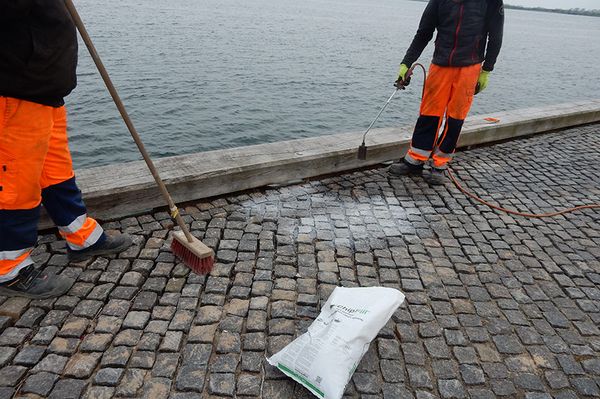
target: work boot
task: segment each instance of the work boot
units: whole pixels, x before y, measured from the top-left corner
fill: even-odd
[[[396,176],[420,175],[423,170],[423,165],[415,165],[405,161],[406,160],[402,159],[401,160],[391,165],[389,169],[389,173]]]
[[[447,179],[445,175],[445,169],[441,169],[433,167],[431,167],[429,173],[425,176],[425,180],[431,185],[443,185],[446,183]]]
[[[133,242],[130,236],[126,234],[119,234],[111,236],[104,234],[104,238],[102,238],[95,244],[83,250],[75,251],[69,249],[68,252],[69,261],[74,262],[82,261],[94,256],[100,256],[120,253],[131,246]]]
[[[19,271],[18,277],[10,281],[0,284],[0,295],[11,297],[17,296],[35,299],[44,299],[56,297],[63,295],[71,288],[74,283],[73,279],[64,276],[49,274],[46,272],[35,268],[32,264]]]

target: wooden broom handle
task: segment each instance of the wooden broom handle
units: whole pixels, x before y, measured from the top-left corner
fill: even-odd
[[[189,242],[193,242],[193,237],[187,228],[173,200],[159,174],[131,120],[116,90],[86,29],[72,0],[64,0],[71,17],[85,44],[112,98],[141,154],[157,184],[162,195],[168,204],[172,218],[174,218]]]

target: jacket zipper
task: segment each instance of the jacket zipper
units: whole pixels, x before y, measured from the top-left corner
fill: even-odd
[[[452,66],[452,61],[458,45],[458,36],[459,32],[462,22],[464,7],[464,2],[460,7],[460,13],[459,20],[457,24],[455,35],[455,41],[454,46],[449,58],[449,66]]]

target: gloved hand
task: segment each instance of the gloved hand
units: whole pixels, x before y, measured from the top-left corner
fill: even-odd
[[[488,85],[489,81],[489,77],[490,71],[481,70],[477,83],[475,91],[475,95],[485,90]]]
[[[407,65],[401,63],[398,75],[398,80],[404,81],[409,68]]]
[[[396,87],[400,89],[402,89],[410,83],[410,76],[407,80],[407,73],[409,69],[409,67],[405,64],[401,64],[398,75],[398,77],[394,85]]]

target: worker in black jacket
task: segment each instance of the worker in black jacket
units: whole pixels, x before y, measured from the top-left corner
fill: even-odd
[[[487,87],[490,73],[493,69],[501,47],[504,21],[503,0],[430,0],[426,7],[416,34],[401,64],[397,82],[404,82],[409,68],[418,58],[437,30],[433,60],[430,68],[420,109],[420,115],[415,127],[410,148],[404,158],[390,167],[390,174],[398,175],[421,174],[424,164],[431,159],[432,165],[427,180],[432,184],[441,184],[445,182],[444,171],[448,163],[452,159],[463,123],[471,107],[473,96]],[[444,129],[439,133],[444,115],[446,119]]]
[[[0,0],[0,296],[21,296],[38,299],[58,296],[66,292],[74,282],[70,278],[49,274],[35,266],[31,254],[37,241],[37,229],[41,202],[58,227],[60,235],[65,239],[70,260],[81,261],[93,256],[117,253],[131,245],[131,238],[126,235],[107,235],[95,220],[87,216],[87,212],[75,180],[67,137],[67,121],[64,98],[76,87],[77,44],[76,31],[63,0]]]

